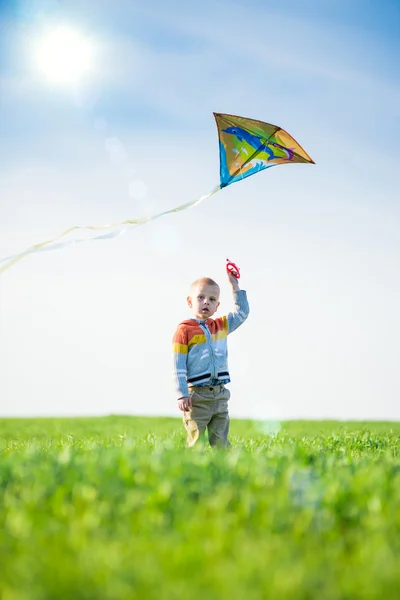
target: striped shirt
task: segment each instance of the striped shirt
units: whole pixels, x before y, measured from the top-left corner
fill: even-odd
[[[243,290],[233,291],[235,305],[234,310],[227,315],[216,319],[210,318],[204,321],[196,319],[185,320],[179,324],[173,338],[173,360],[175,387],[178,397],[189,396],[189,387],[196,385],[201,385],[230,382],[228,363],[227,336],[240,326],[246,319],[249,313],[249,307],[246,292]]]

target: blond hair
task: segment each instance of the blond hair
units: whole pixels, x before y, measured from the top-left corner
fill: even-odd
[[[212,279],[207,277],[202,277],[193,282],[190,287],[190,292],[198,285],[205,285],[214,286],[218,288],[218,294],[220,293],[220,289],[218,284]]]

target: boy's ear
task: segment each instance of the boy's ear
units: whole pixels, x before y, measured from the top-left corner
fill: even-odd
[[[192,308],[192,299],[189,295],[187,298],[187,303],[190,308]]]

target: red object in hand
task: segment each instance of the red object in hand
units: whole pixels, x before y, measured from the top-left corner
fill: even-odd
[[[238,279],[240,278],[240,270],[235,263],[231,262],[229,259],[225,259],[227,260],[226,269],[228,273],[232,275]]]

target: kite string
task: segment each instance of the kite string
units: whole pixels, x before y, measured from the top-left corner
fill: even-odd
[[[0,268],[0,275],[2,273],[27,256],[31,254],[63,248],[69,245],[89,241],[112,238],[120,236],[131,226],[137,226],[142,225],[166,215],[193,207],[211,196],[221,189],[221,185],[217,185],[207,194],[171,209],[152,215],[135,219],[129,219],[122,222],[101,226],[73,226],[68,229],[58,236],[43,242],[33,245],[23,252],[0,259],[0,264],[5,263]],[[54,243],[76,230],[83,230],[100,231],[116,227],[123,227],[119,231],[98,235],[91,238],[82,238],[58,243]]]

